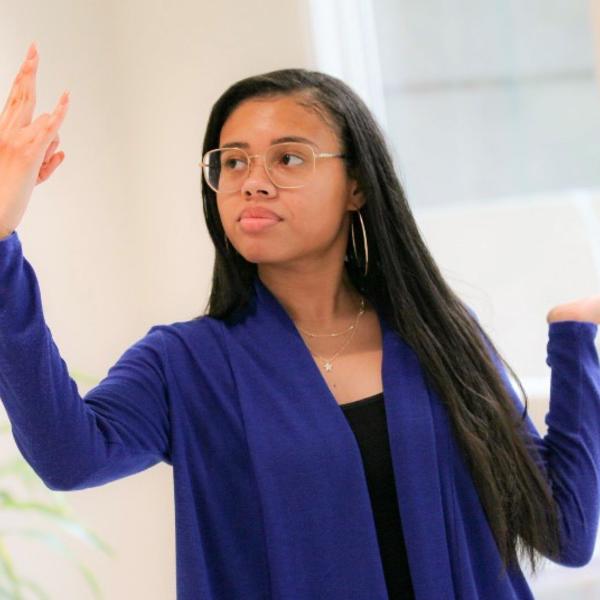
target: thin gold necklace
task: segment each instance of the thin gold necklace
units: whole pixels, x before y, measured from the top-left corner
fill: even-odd
[[[345,331],[331,334],[316,334],[307,332],[299,327],[297,327],[299,330],[308,335],[315,337],[319,337],[336,336],[351,330],[352,331],[351,335],[343,345],[341,349],[332,356],[329,360],[313,352],[307,342],[306,342],[312,355],[316,358],[324,361],[323,366],[326,371],[332,371],[333,367],[333,361],[345,348],[353,338],[356,332],[359,319],[365,313],[365,303],[364,298],[361,298],[361,304],[357,315],[353,324],[348,328]]]
[[[364,311],[365,301],[363,297],[361,297],[361,302],[358,315],[354,323],[350,325],[347,329],[340,332],[324,334],[318,334],[309,332],[297,326],[298,329],[307,335],[314,337],[329,337],[338,336],[346,333],[355,327],[356,323],[357,323],[358,319]]]

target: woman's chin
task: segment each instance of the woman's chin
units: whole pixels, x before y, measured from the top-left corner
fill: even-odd
[[[239,252],[246,261],[253,263],[270,263],[282,261],[282,257],[278,257],[277,253],[264,249],[253,249],[245,248]]]

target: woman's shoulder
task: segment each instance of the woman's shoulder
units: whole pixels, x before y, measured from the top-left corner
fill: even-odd
[[[170,354],[183,349],[206,355],[222,356],[228,355],[230,346],[245,329],[244,325],[246,321],[247,312],[243,311],[235,311],[224,318],[220,318],[206,314],[196,316],[190,319],[160,323],[153,326],[148,333],[160,331],[163,345]]]
[[[221,321],[207,315],[201,315],[190,319],[159,323],[152,326],[149,332],[160,331],[163,333],[166,340],[176,340],[187,343],[196,343],[202,341],[204,344],[209,343],[219,343],[222,336],[222,331],[223,325]]]

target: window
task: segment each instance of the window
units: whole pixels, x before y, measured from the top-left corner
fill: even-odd
[[[368,102],[386,131],[403,185],[412,206],[421,207],[470,202],[484,202],[501,197],[600,187],[600,91],[597,32],[594,28],[590,3],[570,0],[504,0],[481,2],[474,0],[422,0],[357,0],[322,2],[313,11],[317,49],[317,66],[346,80]]]

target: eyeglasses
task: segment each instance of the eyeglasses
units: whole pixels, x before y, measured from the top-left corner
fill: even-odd
[[[236,147],[215,149],[207,152],[199,164],[202,168],[206,182],[215,192],[232,193],[240,190],[250,171],[252,159],[262,156],[266,172],[273,184],[279,188],[300,188],[307,184],[313,176],[316,168],[316,159],[323,158],[345,157],[347,155],[336,153],[316,153],[311,145],[300,142],[284,142],[271,145],[263,155],[249,155],[245,150]]]

